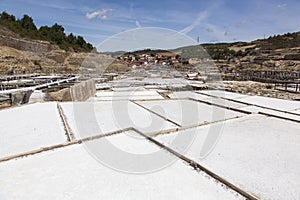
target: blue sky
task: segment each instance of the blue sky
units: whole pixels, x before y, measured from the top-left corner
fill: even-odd
[[[200,43],[213,42],[249,41],[259,38],[267,37],[271,35],[297,31],[300,31],[300,1],[296,0],[258,0],[241,0],[237,1],[223,0],[201,1],[203,0],[154,0],[150,1],[136,0],[127,1],[107,0],[78,0],[74,1],[68,0],[53,0],[49,1],[37,0],[0,0],[0,7],[2,11],[6,11],[14,15],[19,18],[24,14],[30,15],[38,26],[45,25],[51,25],[56,22],[64,26],[66,33],[72,32],[77,35],[81,35],[95,46],[111,36],[124,31],[139,27],[160,27],[175,30],[187,35],[195,39],[199,36]]]

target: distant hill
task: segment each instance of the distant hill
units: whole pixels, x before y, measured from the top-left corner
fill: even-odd
[[[241,57],[249,55],[259,54],[263,51],[267,52],[270,51],[274,51],[278,49],[283,49],[300,47],[300,32],[295,32],[293,33],[288,33],[281,35],[277,35],[271,36],[266,39],[260,39],[250,42],[245,42],[223,43],[206,43],[199,45],[182,47],[169,51],[175,51],[179,53],[184,57],[202,57],[205,53],[202,51],[204,48],[211,58],[215,60],[224,60],[229,59],[233,57]]]
[[[283,49],[300,47],[300,32],[296,32],[294,33],[287,33],[283,35],[277,35],[271,36],[266,39],[260,39],[250,42],[244,42],[222,43],[206,43],[198,45],[181,47],[179,48],[167,50],[154,50],[148,49],[136,51],[131,53],[140,54],[151,54],[166,52],[173,52],[180,55],[185,58],[193,58],[200,57],[198,58],[210,57],[215,60],[225,60],[237,57],[241,57],[254,55],[259,54],[263,51],[274,51],[278,49]],[[105,54],[109,54],[114,56],[118,56],[127,53],[123,51],[119,51],[117,52],[105,52]]]
[[[110,55],[115,57],[123,55],[125,55],[123,56],[131,54],[138,55],[147,54],[151,55],[151,54],[155,55],[156,54],[160,54],[166,56],[173,56],[174,52],[173,51],[158,49],[144,49],[142,50],[138,50],[129,52],[123,51],[107,52],[102,52],[105,54]]]
[[[10,30],[22,38],[26,38],[36,40],[41,40],[48,41],[52,44],[57,45],[62,49],[69,51],[82,52],[90,52],[95,48],[91,44],[86,42],[82,36],[76,36],[72,33],[66,35],[64,31],[64,27],[56,23],[50,27],[46,26],[42,26],[39,28],[37,28],[33,21],[31,17],[25,14],[21,19],[16,19],[15,15],[11,15],[6,12],[2,12],[0,15],[0,27],[4,27]]]
[[[100,52],[106,55],[110,55],[114,57],[122,55],[126,53],[125,51],[116,51],[114,52],[109,51],[105,52]]]
[[[262,49],[269,50],[270,50],[286,48],[290,48],[299,47],[300,45],[300,32],[296,32],[292,33],[287,33],[283,35],[276,35],[272,36],[267,39],[257,40],[251,43],[256,44]]]

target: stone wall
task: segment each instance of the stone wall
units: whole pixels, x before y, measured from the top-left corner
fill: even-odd
[[[73,101],[84,101],[93,96],[96,94],[96,90],[95,83],[94,79],[90,79],[85,81],[84,81],[80,83],[76,84],[70,88],[70,93]]]
[[[46,101],[84,101],[91,97],[95,95],[96,93],[95,81],[92,79],[75,84],[69,88],[67,88],[54,92],[50,92],[46,94]]]
[[[7,46],[20,50],[25,51],[29,51],[39,53],[48,52],[52,50],[52,46],[49,42],[41,41],[28,41],[30,40],[16,38],[0,35],[0,46]]]

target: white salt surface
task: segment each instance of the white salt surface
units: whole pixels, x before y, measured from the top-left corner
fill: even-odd
[[[197,91],[197,93],[204,94],[206,94],[219,97],[231,99],[239,99],[244,97],[248,97],[247,95],[236,93],[230,92],[219,90],[204,90],[200,91]]]
[[[296,114],[300,114],[300,109],[296,109],[298,110],[292,111],[291,112]]]
[[[151,89],[156,90],[154,89],[159,89],[161,88],[157,85],[145,85],[144,88],[147,89]]]
[[[288,119],[297,120],[300,122],[300,115],[291,114],[294,112],[288,113],[282,112],[268,109],[260,108],[262,107],[252,106],[246,106],[248,107],[244,107],[240,109],[243,110],[248,111],[254,113],[259,113],[259,112],[271,115],[274,115],[279,117],[283,117]]]
[[[137,103],[153,111],[154,112],[171,120],[182,126],[187,126],[194,125],[206,122],[212,122],[232,118],[245,115],[244,114],[214,106],[208,105],[204,103],[201,103],[190,100],[177,100],[161,101],[137,101]]]
[[[141,91],[137,90],[139,91],[123,91],[107,92],[97,92],[96,95],[98,97],[117,97],[122,96],[126,97],[131,96],[161,96],[155,91]]]
[[[256,96],[252,96],[250,97],[239,99],[239,101],[244,102],[251,104],[265,107],[275,109],[286,111],[291,111],[300,108],[300,103],[299,101],[295,101],[279,99],[266,97]]]
[[[169,79],[165,78],[167,79],[157,78],[147,78],[143,79],[143,82],[149,84],[162,85],[166,85],[171,86],[175,84],[180,85],[178,84],[183,85],[187,85],[189,83],[186,79],[180,78],[172,78]]]
[[[246,104],[240,103],[235,102],[223,99],[217,98],[209,98],[211,99],[207,99],[203,100],[203,101],[211,103],[218,105],[227,107],[232,108],[242,108],[247,106]]]
[[[0,111],[0,133],[0,158],[21,153],[24,152],[38,149],[40,148],[49,146],[66,142],[67,138],[65,134],[63,125],[59,116],[57,108],[57,104],[53,102],[54,103],[38,103],[9,109]]]
[[[107,141],[108,141],[115,147],[125,152],[135,154],[147,154],[159,151],[161,149],[158,149],[156,145],[148,145],[149,141],[144,137],[140,135],[134,131],[127,131],[112,137],[106,137]]]
[[[129,100],[145,100],[160,99],[164,99],[163,97],[159,95],[151,96],[133,95],[129,95],[131,96],[108,96],[98,97],[94,97],[90,100],[95,101],[112,101]]]
[[[98,92],[96,93],[96,97],[93,98],[94,101],[106,101],[130,100],[134,100],[153,99],[163,99],[163,98],[160,94],[155,91],[151,91],[147,90],[147,91],[134,90],[130,91],[129,90],[127,91],[122,91],[104,92]]]
[[[0,163],[0,186],[1,190],[0,195],[2,199],[105,199],[198,199],[205,199],[209,200],[214,199],[244,199],[235,192],[226,188],[219,183],[203,174],[197,172],[180,160],[175,161],[172,165],[155,172],[146,174],[136,175],[118,172],[99,163],[86,151],[83,145],[76,145],[39,154],[21,159]],[[145,141],[143,146],[137,146],[136,150],[137,152],[141,149],[153,149],[160,150],[159,148],[150,143]],[[111,140],[123,140],[124,144],[128,143],[121,135],[112,136]],[[173,157],[168,152],[163,155],[167,157]],[[151,163],[151,159],[147,162]]]
[[[223,99],[210,97],[196,92],[188,91],[181,91],[177,92],[174,92],[168,95],[171,99],[182,98],[189,98],[215,104],[232,108],[239,108],[244,107],[247,105],[240,103],[238,103],[231,101]]]
[[[245,103],[264,107],[274,109],[285,111],[292,111],[298,109],[300,109],[300,103],[299,101],[295,101],[279,99],[267,97],[257,96],[251,96],[235,93],[217,90],[209,90],[207,91],[197,91],[197,93],[207,94],[215,96],[220,97],[231,99],[233,99],[242,103]]]
[[[247,105],[240,103],[238,103],[231,101],[219,98],[216,98],[210,97],[206,95],[200,94],[196,92],[190,91],[180,91],[178,92],[174,92],[168,95],[171,99],[182,98],[189,98],[193,99],[207,102],[216,104],[222,106],[224,106],[232,108],[239,108],[244,107]]]
[[[168,95],[168,97],[172,98],[170,99],[183,98],[191,98],[201,100],[207,99],[211,98],[205,95],[200,94],[190,91],[180,91],[178,92],[174,92]]]
[[[152,113],[133,103],[129,101],[106,101],[101,102],[93,102],[61,103],[61,105],[67,118],[68,123],[70,124],[71,128],[75,134],[76,138],[82,138],[94,135],[103,134],[119,130],[126,128],[133,127],[145,133],[150,133],[168,129],[176,128],[177,126]]]
[[[143,87],[115,87],[111,89],[116,92],[129,91],[143,91],[147,90]]]
[[[300,159],[299,155],[300,143],[300,128],[299,123],[289,122],[290,121],[257,115],[251,115],[243,118],[225,122],[221,136],[213,150],[206,158],[202,159],[199,157],[201,149],[206,137],[208,130],[213,128],[216,124],[178,132],[174,134],[162,135],[155,138],[182,153],[183,147],[176,145],[172,144],[178,133],[187,135],[196,132],[197,136],[194,142],[185,154],[230,182],[263,199],[298,199],[300,195]]]

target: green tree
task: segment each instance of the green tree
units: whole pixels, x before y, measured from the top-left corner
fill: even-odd
[[[23,17],[19,22],[21,26],[22,27],[27,30],[32,31],[36,31],[37,29],[34,23],[32,18],[27,15],[24,15]]]
[[[67,42],[70,44],[75,44],[76,42],[76,37],[72,34],[74,33],[70,33],[67,37]]]
[[[11,22],[15,22],[16,20],[15,16],[11,15],[10,15],[6,12],[5,11],[0,14],[0,19],[3,20],[10,21]]]
[[[50,32],[50,28],[47,26],[41,26],[38,31],[41,39],[46,40],[48,40],[49,42],[50,38],[49,34]]]
[[[76,40],[77,44],[81,47],[84,45],[85,41],[82,36],[77,36]]]
[[[50,40],[54,42],[55,44],[59,45],[63,44],[63,43],[66,38],[64,31],[64,29],[60,24],[59,26],[56,22],[50,29]]]

